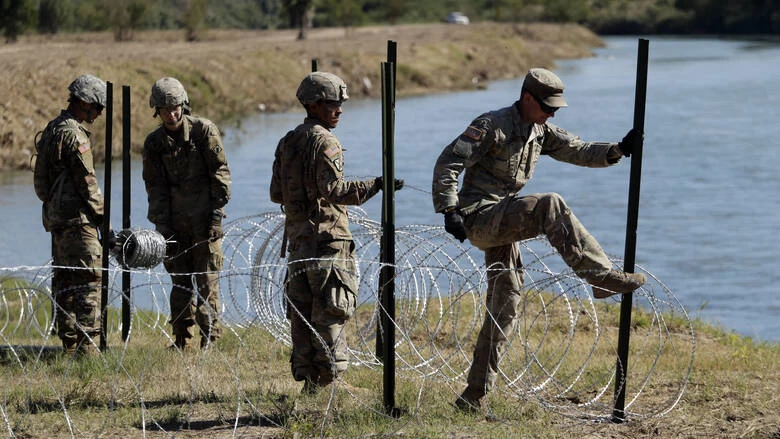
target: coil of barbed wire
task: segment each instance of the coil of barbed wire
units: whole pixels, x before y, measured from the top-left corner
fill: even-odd
[[[115,246],[112,250],[112,254],[118,263],[125,268],[153,268],[163,262],[166,255],[166,239],[157,231],[138,228],[124,229],[116,234],[117,241]]]
[[[521,242],[524,281],[516,324],[498,363],[499,384],[493,392],[519,400],[534,400],[546,409],[579,419],[601,418],[610,411],[612,391],[616,386],[616,345],[616,319],[613,306],[618,299],[592,300],[590,287],[565,266],[556,252],[543,237]],[[399,378],[432,382],[452,388],[453,395],[461,391],[470,365],[477,336],[485,318],[485,297],[488,269],[483,266],[480,252],[451,238],[440,225],[407,225],[396,229],[395,292],[396,372]],[[224,325],[236,335],[238,328],[261,327],[282,343],[290,347],[291,340],[284,299],[286,260],[282,257],[283,213],[265,213],[234,220],[224,225],[224,267],[220,274]],[[633,295],[640,313],[632,331],[632,346],[627,381],[636,384],[627,390],[626,413],[634,417],[664,415],[678,403],[689,380],[695,348],[692,324],[678,298],[658,279],[638,265],[649,281]],[[378,296],[381,264],[378,258],[382,226],[359,209],[350,208],[358,280],[358,310],[347,326],[353,366],[377,369],[383,366],[376,353],[377,325],[383,311]],[[123,248],[130,242],[139,247],[138,258],[121,262],[147,268],[134,269],[131,299],[150,301],[139,307],[151,308],[153,320],[140,323],[166,332],[168,275],[154,262],[164,254],[164,240],[140,230],[132,230],[123,235]],[[35,320],[46,313],[35,312],[51,301],[51,293],[46,286],[52,266],[7,269],[2,272],[29,280],[10,292],[26,303],[24,319],[2,321],[2,335],[27,330],[50,337],[51,320]],[[664,399],[650,398],[646,390],[661,384],[665,388]],[[667,322],[678,317],[684,324]],[[663,375],[655,373],[660,364]],[[129,270],[114,266],[113,271]]]
[[[609,358],[616,358],[614,335],[599,323],[599,301],[592,300],[590,287],[564,265],[554,249],[541,237],[521,242],[524,264],[523,303],[519,318],[498,367],[507,392],[520,398],[533,398],[550,409],[574,416],[602,417],[609,409],[608,397],[615,386],[615,363],[595,364],[605,349],[614,352]],[[397,373],[404,377],[434,379],[458,388],[468,370],[477,334],[483,322],[487,272],[469,247],[452,239],[441,226],[409,225],[396,230],[395,297],[395,316]],[[228,276],[234,321],[239,325],[261,325],[283,343],[290,345],[289,323],[285,315],[284,295],[286,264],[281,251],[284,216],[279,212],[237,219],[226,230],[226,267],[252,267],[248,282],[239,280],[244,276]],[[689,345],[690,356],[677,356],[680,390],[664,406],[638,407],[639,393],[628,396],[627,413],[637,416],[657,416],[667,412],[679,401],[690,373],[694,347],[692,326],[685,347],[676,346],[662,315],[667,311],[687,317],[683,307],[669,289],[639,266],[651,281],[634,295],[652,314],[651,323],[635,355],[642,358],[641,365],[631,369],[631,380],[646,383],[651,380],[653,369],[666,349],[686,352]],[[377,324],[382,308],[378,297],[380,264],[379,260],[380,224],[370,219],[362,210],[350,208],[350,213],[359,281],[358,312],[349,323],[351,330],[350,348],[354,366],[380,368],[382,364],[376,353]]]

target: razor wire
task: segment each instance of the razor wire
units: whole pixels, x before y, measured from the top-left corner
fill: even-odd
[[[616,363],[616,333],[605,328],[606,305],[615,299],[593,301],[589,286],[572,272],[543,237],[520,242],[525,280],[516,325],[498,364],[499,382],[492,392],[517,401],[535,401],[545,409],[573,419],[601,420],[611,409]],[[475,250],[452,239],[441,226],[407,225],[396,230],[395,294],[396,374],[400,380],[419,381],[421,396],[426,386],[445,386],[455,398],[464,387],[476,338],[484,320],[487,272]],[[280,213],[267,213],[236,219],[223,227],[224,268],[220,273],[222,324],[251,356],[251,347],[241,339],[248,329],[261,327],[283,348],[291,346],[290,329],[284,297],[286,262],[281,253],[284,216]],[[634,325],[625,411],[631,417],[659,417],[671,411],[681,399],[690,378],[695,350],[694,328],[683,306],[668,287],[641,266],[636,268],[648,276],[648,282],[633,294],[642,319]],[[0,299],[0,347],[4,346],[2,367],[24,367],[26,354],[39,358],[55,348],[58,339],[52,333],[50,277],[52,266],[0,268],[2,291]],[[376,329],[382,308],[378,298],[380,224],[370,219],[361,209],[349,207],[359,282],[356,313],[348,323],[351,368],[381,369],[382,363],[375,353]],[[130,253],[125,245],[125,253],[113,254],[109,304],[119,303],[123,293],[117,281],[122,270],[132,272],[132,286],[129,296],[134,311],[144,310],[146,319],[133,319],[134,324],[157,330],[163,343],[174,342],[167,327],[169,278],[160,266],[150,269],[126,268]],[[122,242],[139,242],[141,263],[154,262],[160,243],[156,236],[136,230],[122,236]],[[143,416],[148,416],[143,388],[146,377],[134,377]],[[187,371],[196,385],[206,372],[202,363]],[[8,426],[12,423],[8,409],[0,399],[0,413]],[[237,401],[253,406],[237,383]],[[19,315],[11,316],[9,300],[21,304]],[[50,387],[62,402],[64,398],[57,390],[57,377],[51,377]],[[118,332],[121,321],[109,321],[108,332]],[[32,340],[41,346],[20,346],[19,340]],[[412,413],[424,410],[419,396]],[[122,349],[133,343],[133,327]],[[163,430],[166,426],[154,419],[150,423]],[[115,373],[129,376],[119,364]],[[652,391],[654,398],[642,398]],[[659,388],[664,398],[658,402]],[[63,402],[64,418],[69,419]],[[217,349],[211,355],[222,355]]]

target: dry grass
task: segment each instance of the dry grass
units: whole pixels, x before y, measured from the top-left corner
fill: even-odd
[[[660,417],[632,417],[626,424],[596,423],[559,415],[557,410],[546,409],[532,397],[515,395],[503,382],[487,399],[500,422],[485,422],[481,418],[456,412],[450,404],[463,385],[463,378],[452,378],[444,368],[425,378],[399,366],[394,401],[407,412],[397,420],[385,416],[382,407],[382,367],[351,367],[337,385],[312,397],[298,397],[299,384],[289,374],[289,349],[260,327],[236,328],[205,353],[198,350],[181,352],[164,349],[171,341],[155,322],[165,324],[165,319],[147,312],[137,312],[129,344],[123,345],[116,330],[109,333],[109,349],[102,358],[75,361],[56,355],[38,362],[33,358],[0,362],[0,375],[3,379],[3,418],[16,437],[208,437],[213,439],[232,437],[356,437],[543,438],[585,437],[592,438],[751,438],[776,439],[780,433],[778,406],[780,345],[755,342],[696,321],[696,358],[691,379],[679,405]],[[449,299],[439,304],[431,302],[429,312],[407,332],[412,339],[427,340],[434,329],[442,339],[456,335],[464,343],[462,350],[470,356],[476,331],[468,323],[477,311],[470,302]],[[565,398],[589,397],[588,379],[614,367],[614,350],[618,306],[613,302],[602,302],[597,308],[604,341],[589,362],[583,380],[586,388],[575,388]],[[637,406],[663,406],[679,388],[680,366],[690,354],[683,349],[677,359],[672,351],[663,354]],[[522,322],[518,331],[525,344],[513,343],[502,361],[502,370],[512,370],[512,362],[525,363],[523,346],[540,346],[536,356],[544,363],[559,354],[559,342],[568,336],[552,326],[544,332],[524,330]],[[565,383],[591,348],[593,326],[578,325],[563,367],[555,375]],[[632,349],[640,349],[643,330],[653,315],[635,310]],[[685,319],[664,315],[669,335],[683,340],[689,328]],[[15,322],[19,317],[18,302],[9,300],[0,317]],[[532,299],[524,302],[524,322],[543,311]],[[37,343],[28,336],[2,331],[7,340]],[[356,348],[360,324],[350,326],[350,344]],[[372,311],[362,308],[354,320],[365,323]],[[411,352],[400,345],[399,358],[411,359]],[[462,369],[468,359],[450,360],[450,365]],[[550,309],[544,311],[551,321],[564,320],[563,316],[549,315]],[[632,367],[633,371],[649,367],[638,360]],[[425,352],[435,370],[437,359]],[[446,310],[444,321],[437,316],[440,308]],[[531,370],[526,375],[540,375],[538,370]]]
[[[556,59],[590,56],[590,48],[602,44],[596,35],[577,25],[480,23],[472,26],[452,26],[437,24],[314,30],[307,41],[295,41],[295,31],[255,31],[211,30],[204,42],[186,43],[182,32],[137,32],[133,42],[115,43],[109,33],[24,37],[14,44],[0,45],[0,89],[3,93],[0,103],[0,169],[27,167],[30,161],[34,134],[67,105],[67,86],[78,74],[93,73],[114,84],[113,150],[118,154],[122,143],[121,132],[122,85],[131,87],[132,146],[137,152],[147,133],[158,124],[148,106],[149,91],[154,81],[164,76],[175,76],[183,82],[188,91],[195,112],[224,124],[258,111],[282,111],[296,106],[295,91],[300,80],[310,69],[312,59],[319,59],[319,70],[335,72],[346,80],[354,97],[379,95],[380,62],[386,60],[387,39],[398,42],[398,95],[404,95],[473,87],[484,81],[520,76],[531,66],[552,66]],[[98,160],[103,156],[105,118],[100,118],[92,127]]]

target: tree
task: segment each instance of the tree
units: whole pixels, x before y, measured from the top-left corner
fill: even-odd
[[[322,23],[327,26],[342,26],[347,28],[361,24],[363,20],[363,14],[358,1],[352,0],[324,0],[321,10],[325,17]]]
[[[20,34],[28,27],[30,22],[34,20],[35,14],[34,6],[30,0],[0,0],[0,25],[7,42],[15,42]]]
[[[289,24],[290,28],[299,28],[298,40],[306,39],[307,35],[307,30],[312,27],[313,15],[313,0],[283,0],[283,9],[289,19]]]
[[[189,0],[188,2],[182,18],[186,33],[186,37],[187,41],[198,41],[202,36],[201,34],[206,27],[205,19],[208,12],[208,0]]]
[[[392,24],[396,24],[401,16],[404,14],[406,7],[406,0],[387,0],[386,5],[386,16],[388,21]]]
[[[38,11],[38,32],[54,34],[60,30],[67,27],[72,17],[74,7],[71,2],[60,0],[40,0]]]
[[[140,27],[146,14],[148,7],[148,0],[107,0],[105,4],[108,14],[109,19],[114,30],[114,37],[116,41],[125,41],[132,40],[133,36],[133,30]]]
[[[551,0],[546,2],[545,3],[545,11],[544,18],[554,22],[578,22],[587,18],[588,10],[585,0]]]

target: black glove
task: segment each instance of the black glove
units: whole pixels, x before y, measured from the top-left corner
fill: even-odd
[[[394,179],[394,191],[396,191],[401,190],[404,186],[404,180],[402,179]],[[376,177],[374,181],[374,187],[378,190],[382,190],[383,188],[383,177],[379,176],[381,177]]]
[[[457,210],[452,210],[444,214],[445,226],[445,230],[452,235],[462,243],[467,237],[465,226],[463,220],[463,218]]]
[[[166,225],[158,224],[155,225],[155,230],[167,240],[171,240],[173,237],[174,233],[173,229]]]
[[[116,246],[117,242],[117,238],[115,233],[113,229],[109,229],[107,233],[107,238],[106,236],[108,247],[108,249],[112,249]]]
[[[632,128],[624,137],[618,144],[619,147],[624,156],[630,157],[634,150],[639,148],[643,139],[643,133],[639,131],[634,128]]]
[[[209,239],[212,243],[216,241],[224,236],[222,225],[223,214],[219,211],[213,211],[211,222],[209,228]]]
[[[105,236],[101,235],[99,241],[101,245],[105,243],[107,244],[109,250],[113,249],[117,244],[117,240],[115,232],[109,228]]]

